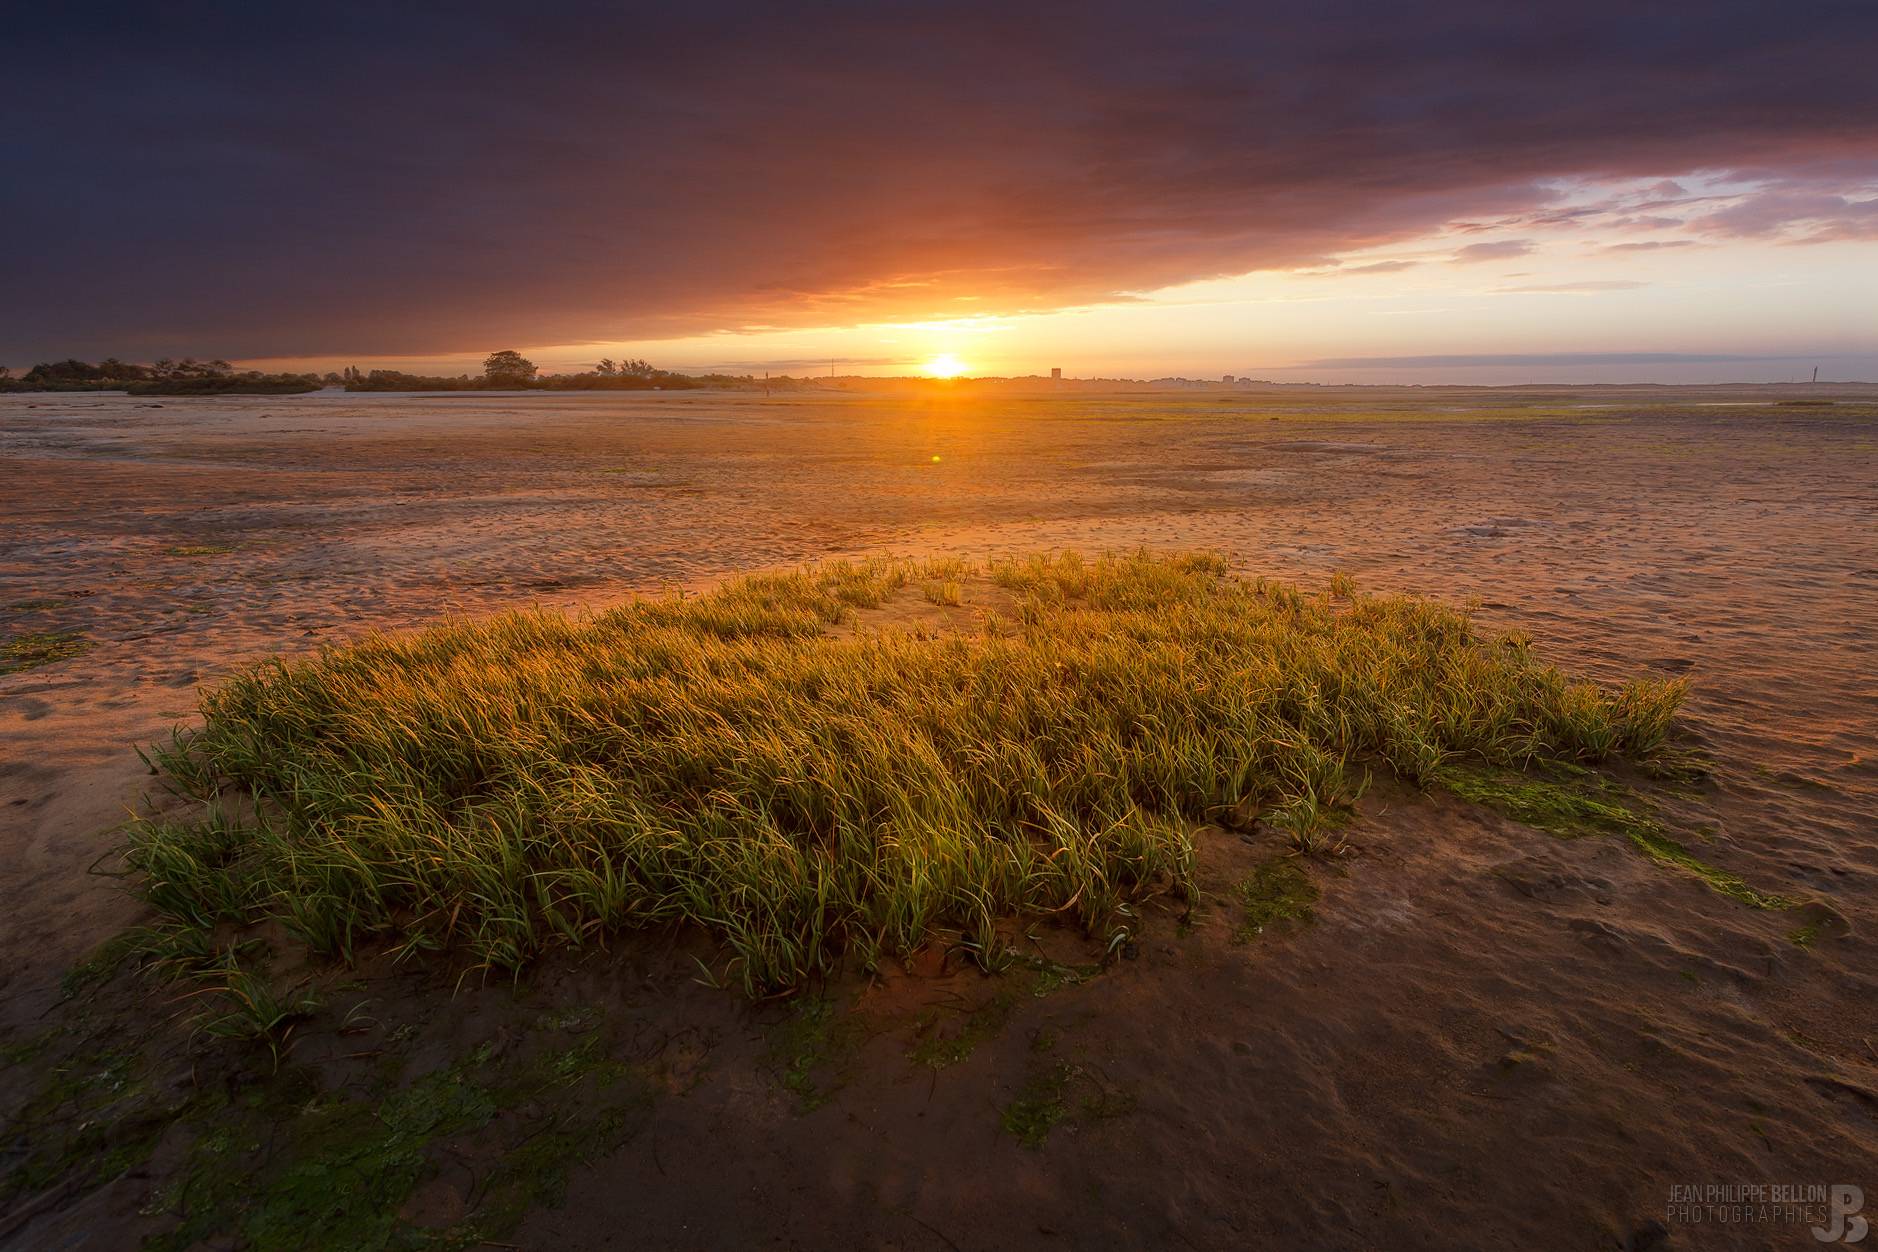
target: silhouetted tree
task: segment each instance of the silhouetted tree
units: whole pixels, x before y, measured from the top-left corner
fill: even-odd
[[[24,381],[33,384],[97,381],[104,377],[99,368],[74,358],[69,358],[63,361],[36,364],[24,375]]]
[[[616,375],[616,366],[614,361],[609,358],[603,358],[598,364],[596,372],[602,376],[610,377]]]
[[[511,386],[525,384],[533,380],[537,370],[536,365],[513,350],[502,350],[490,354],[484,361],[484,379],[491,386]]]

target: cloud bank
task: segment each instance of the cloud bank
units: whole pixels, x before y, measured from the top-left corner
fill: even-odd
[[[1878,6],[1863,0],[1596,1],[1537,10],[1485,0],[1285,6],[833,3],[812,8],[710,2],[645,10],[544,0],[534,5],[322,6],[314,11],[219,5],[45,5],[11,23],[0,91],[0,237],[6,240],[0,361],[67,353],[232,355],[456,352],[495,344],[637,339],[757,326],[828,325],[1065,307],[1206,277],[1313,264],[1467,219],[1542,218],[1557,207],[1556,179],[1739,171],[1768,190],[1691,224],[1708,236],[1874,237],[1874,205],[1842,187],[1878,171]],[[1459,249],[1463,260],[1516,256],[1503,241]],[[1666,205],[1687,194],[1667,180],[1651,193]]]

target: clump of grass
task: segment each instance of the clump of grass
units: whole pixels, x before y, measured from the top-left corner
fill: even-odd
[[[945,581],[927,581],[922,588],[923,596],[929,603],[940,606],[958,606],[964,603],[964,590],[957,581]]]
[[[206,1013],[198,1028],[207,1035],[242,1043],[265,1044],[277,1065],[296,1027],[319,1008],[319,998],[308,985],[279,989],[262,969],[243,964],[237,953],[230,951],[208,976],[213,984],[203,990],[217,999],[219,1010]]]
[[[935,571],[908,561],[833,564],[737,581],[707,595],[636,603],[586,619],[535,611],[443,626],[253,668],[204,698],[205,729],[151,755],[176,787],[204,797],[234,787],[256,817],[139,825],[129,853],[153,905],[183,925],[280,921],[320,951],[342,955],[381,939],[414,951],[453,945],[490,967],[513,970],[551,946],[593,943],[615,928],[695,922],[723,939],[733,975],[754,993],[832,971],[847,952],[869,962],[907,956],[940,933],[981,954],[1002,951],[994,923],[1021,912],[1073,918],[1095,935],[1121,935],[1142,898],[1192,893],[1195,825],[1238,805],[1275,814],[1301,848],[1320,845],[1373,764],[1423,783],[1454,759],[1517,769],[1537,759],[1644,755],[1661,743],[1684,687],[1671,681],[1603,688],[1536,661],[1523,644],[1478,636],[1464,612],[1415,598],[1361,595],[1341,580],[1335,597],[1230,577],[1218,557],[1137,555],[1085,560],[1073,554],[994,563],[980,574],[1006,590],[1015,607],[954,633],[829,629]]]
[[[17,636],[0,646],[0,674],[23,671],[70,659],[82,654],[92,646],[91,641],[77,631],[31,633]]]

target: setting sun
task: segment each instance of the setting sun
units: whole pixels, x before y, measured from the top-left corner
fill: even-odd
[[[924,373],[934,378],[951,378],[959,376],[966,371],[967,365],[951,353],[943,353],[933,357],[921,367]]]

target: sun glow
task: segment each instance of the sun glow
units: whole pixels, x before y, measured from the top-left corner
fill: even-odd
[[[924,373],[935,378],[953,378],[965,373],[967,365],[951,353],[942,353],[931,358],[921,367]]]

